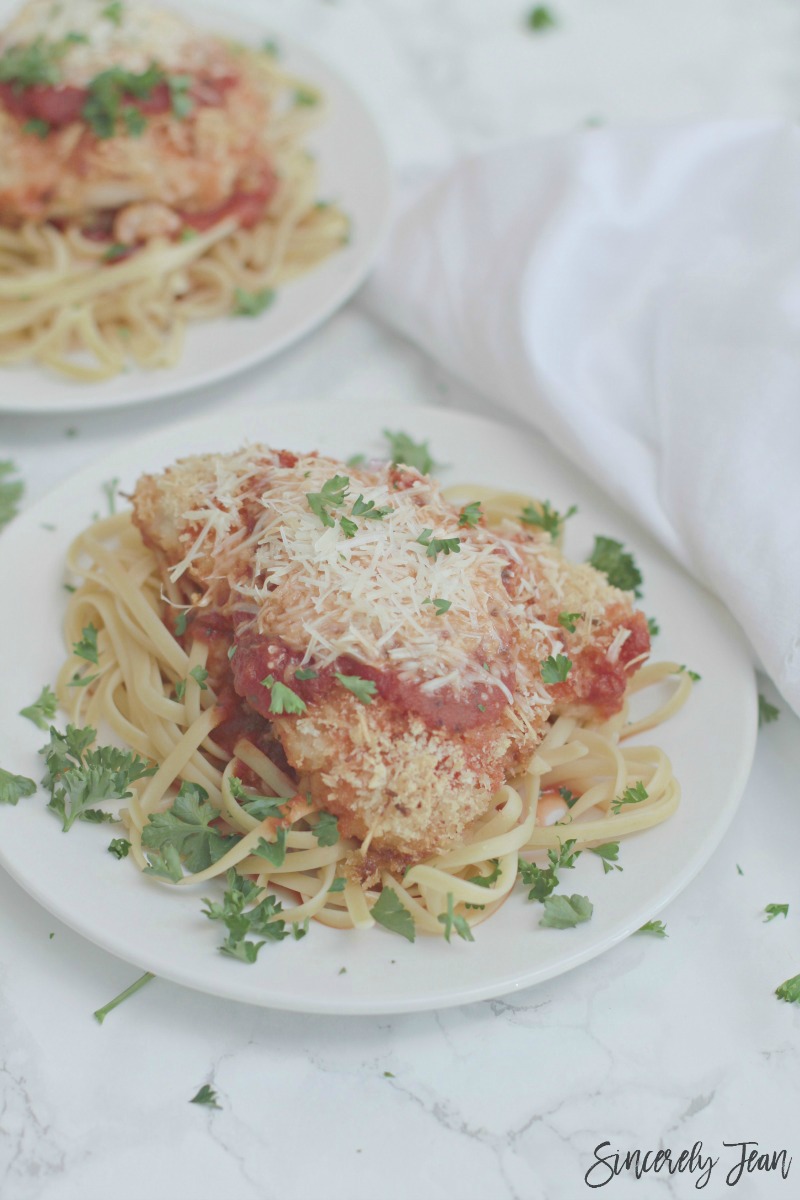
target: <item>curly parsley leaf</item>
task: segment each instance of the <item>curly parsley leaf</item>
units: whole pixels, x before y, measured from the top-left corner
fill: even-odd
[[[19,714],[31,721],[39,728],[44,731],[48,730],[51,721],[55,715],[57,707],[57,697],[47,684],[45,685],[34,703],[22,709]]]
[[[559,654],[556,656],[550,656],[540,664],[541,670],[541,676],[544,683],[549,684],[556,684],[565,681],[572,666],[572,662],[566,656]]]
[[[88,86],[88,93],[81,114],[97,138],[101,140],[113,137],[124,106],[129,103],[129,98],[148,99],[157,86],[167,82],[164,72],[156,64],[152,64],[142,73],[131,72],[119,67],[112,67],[100,73],[91,80]]]
[[[647,617],[647,623],[648,631],[651,638],[657,636],[660,632],[660,627],[655,617]]]
[[[797,975],[785,981],[775,989],[775,994],[779,999],[788,1003],[800,1003],[800,975]]]
[[[607,537],[596,535],[594,549],[588,561],[596,569],[606,575],[609,584],[624,591],[632,591],[637,598],[641,596],[640,588],[643,578],[631,554],[625,551],[623,543]]]
[[[198,1091],[195,1096],[191,1098],[190,1103],[196,1104],[218,1109],[222,1107],[218,1102],[218,1097],[216,1091],[207,1084],[204,1084]]]
[[[576,628],[577,621],[582,618],[584,614],[580,612],[561,612],[558,616],[558,624],[569,632],[574,633]]]
[[[350,676],[335,672],[335,678],[363,704],[367,705],[371,704],[374,696],[377,692],[377,685],[371,680],[364,679],[358,676]]]
[[[189,674],[198,684],[200,690],[207,690],[207,685],[206,681],[209,673],[206,668],[202,667],[200,664],[190,670]]]
[[[392,465],[404,464],[414,467],[421,475],[429,474],[434,468],[435,464],[430,454],[427,442],[416,443],[405,433],[401,431],[394,433],[384,429],[382,433],[389,443],[391,460]]]
[[[536,5],[529,12],[526,19],[527,26],[533,33],[540,33],[549,31],[557,27],[558,22],[551,8],[545,5]]]
[[[314,670],[310,668],[298,668],[294,673],[294,677],[299,681],[311,680],[318,677],[318,673]]]
[[[665,924],[660,920],[652,920],[647,922],[635,932],[638,933],[647,934],[661,938],[668,937]]]
[[[287,832],[285,826],[279,826],[276,831],[276,838],[274,842],[269,842],[261,837],[253,850],[253,854],[258,857],[263,858],[276,868],[282,866],[285,860]]]
[[[318,843],[322,847],[326,847],[331,846],[337,843],[340,836],[337,818],[332,814],[326,811],[322,811],[317,822],[312,831]]]
[[[558,789],[560,795],[567,805],[570,809],[577,801],[579,797],[575,796],[571,790],[563,786]]]
[[[478,526],[483,514],[480,501],[476,501],[463,506],[460,511],[458,522],[459,526],[473,528]]]
[[[443,615],[452,607],[452,602],[439,598],[430,598],[423,601],[423,604],[431,604],[434,608],[437,616]]]
[[[772,903],[765,906],[765,923],[774,920],[777,916],[782,915],[788,918],[789,904],[778,904]]]
[[[132,844],[127,839],[121,838],[114,838],[106,849],[119,860],[127,857]]]
[[[277,294],[273,289],[267,288],[254,292],[250,292],[241,288],[236,288],[234,294],[233,315],[252,317],[259,316],[272,305]]]
[[[549,895],[544,902],[544,913],[539,922],[540,926],[551,928],[563,929],[573,927],[590,920],[593,912],[593,903],[585,896],[574,894],[570,896],[562,895]]]
[[[780,709],[767,701],[763,694],[759,692],[758,697],[758,723],[759,727],[776,721],[780,715]]]
[[[208,793],[198,784],[183,782],[179,792],[170,808],[161,813],[151,813],[142,832],[142,846],[165,857],[167,867],[174,872],[175,856],[184,863],[188,871],[194,874],[216,863],[240,838],[222,835],[212,824],[219,816],[218,810],[208,802]],[[167,860],[167,851],[175,852]]]
[[[360,493],[352,507],[351,512],[354,517],[362,516],[366,519],[381,520],[393,511],[392,506],[376,507],[375,501],[365,501],[363,495]]]
[[[448,538],[435,538],[431,529],[425,528],[414,541],[426,547],[426,557],[435,558],[440,552],[446,556],[452,553],[460,553],[461,547],[460,537]]]
[[[131,796],[131,784],[155,773],[158,768],[136,754],[109,745],[88,749],[97,734],[92,727],[78,728],[69,724],[64,735],[51,726],[49,743],[39,751],[45,759],[46,771],[42,782],[52,795],[47,807],[61,817],[63,831],[68,831],[77,820],[97,823],[116,820],[114,816],[95,807],[99,803],[114,799],[122,800]]]
[[[528,899],[532,901],[544,901],[555,889],[559,883],[558,871],[562,869],[571,869],[582,852],[574,849],[577,839],[569,839],[556,851],[552,849],[548,850],[549,867],[542,869],[537,864],[518,858],[518,871],[523,883],[531,889],[528,894]]]
[[[350,481],[348,476],[335,475],[324,483],[319,493],[306,493],[306,499],[309,507],[320,519],[323,525],[330,528],[334,527],[335,521],[329,510],[343,505],[347,498]]]
[[[179,612],[175,619],[173,629],[175,637],[181,637],[186,633],[188,618],[188,611],[184,610],[184,611]]]
[[[620,871],[624,869],[617,863],[619,852],[619,842],[610,842],[594,847],[590,848],[591,852],[601,858],[605,875],[615,870]]]
[[[464,916],[454,914],[454,899],[452,893],[447,893],[447,908],[445,912],[438,915],[437,919],[444,927],[444,938],[449,944],[454,930],[462,940],[474,942],[474,937],[468,922]]]
[[[82,639],[73,644],[73,653],[77,656],[82,658],[98,666],[97,630],[92,623],[82,629]]]
[[[277,715],[287,714],[298,715],[304,713],[307,707],[304,701],[291,688],[279,681],[276,681],[272,675],[268,675],[260,684],[269,689],[271,695],[269,711]]]
[[[621,797],[614,798],[611,804],[611,809],[614,814],[619,814],[623,806],[640,803],[648,799],[648,793],[640,779],[634,786],[626,789],[623,793]]]
[[[17,513],[19,504],[24,491],[24,483],[18,479],[10,479],[6,477],[16,474],[17,469],[12,460],[1,460],[0,465],[0,528],[7,524]]]
[[[261,900],[253,904],[264,891],[252,881],[237,875],[236,870],[230,869],[226,876],[228,887],[224,893],[222,903],[206,900],[204,914],[211,920],[219,920],[225,925],[228,935],[220,948],[221,953],[249,964],[255,963],[260,950],[267,941],[279,941],[289,936],[282,913],[282,904],[273,896],[268,894]],[[248,940],[249,934],[262,939],[257,942]]]
[[[524,524],[541,528],[555,540],[561,535],[565,522],[577,512],[577,506],[571,505],[563,515],[553,508],[547,500],[537,503],[527,505],[522,511],[520,518]]]
[[[401,902],[396,892],[390,887],[384,887],[376,903],[372,906],[371,913],[375,920],[386,928],[399,934],[411,942],[415,942],[415,928],[412,915]]]
[[[36,86],[55,86],[61,82],[61,74],[60,61],[74,43],[87,40],[85,35],[71,34],[56,42],[50,42],[40,35],[27,44],[19,43],[7,47],[0,58],[0,82],[13,84],[20,90]]]
[[[291,797],[270,797],[252,794],[247,791],[239,778],[232,775],[227,779],[230,792],[248,814],[260,821],[270,818],[282,819],[284,815],[282,807]]]
[[[36,790],[36,785],[34,781],[26,777],[13,774],[0,767],[0,804],[5,804],[16,806],[20,798],[28,797],[34,794]]]

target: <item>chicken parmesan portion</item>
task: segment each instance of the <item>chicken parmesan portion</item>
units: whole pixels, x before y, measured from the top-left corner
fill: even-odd
[[[509,521],[488,529],[478,504],[453,507],[435,481],[407,465],[376,463],[349,467],[329,457],[252,446],[233,454],[194,456],[139,480],[133,497],[135,524],[157,558],[166,585],[193,606],[184,634],[218,644],[209,657],[210,680],[229,723],[237,712],[261,718],[312,799],[338,817],[343,834],[361,842],[367,874],[381,863],[406,866],[461,842],[469,826],[489,809],[498,786],[525,771],[555,712],[577,710],[603,718],[620,709],[627,681],[649,651],[648,627],[627,594],[612,588],[594,568],[568,564],[550,538]]]
[[[157,237],[172,237],[185,228],[203,230],[228,216],[246,228],[261,218],[277,185],[267,141],[270,102],[251,55],[215,36],[193,28],[176,15],[132,0],[72,0],[68,3],[28,0],[0,37],[0,223],[13,227],[26,221],[76,224],[86,234],[130,246]]]

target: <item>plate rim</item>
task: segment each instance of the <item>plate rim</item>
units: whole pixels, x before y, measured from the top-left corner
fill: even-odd
[[[450,995],[423,994],[398,1000],[372,1000],[368,995],[338,999],[332,995],[288,1002],[280,998],[244,996],[236,986],[236,970],[211,984],[194,979],[190,973],[154,957],[127,955],[111,937],[99,932],[88,923],[54,904],[45,893],[9,860],[0,839],[0,864],[17,884],[41,906],[87,940],[124,962],[186,987],[240,1003],[253,1003],[265,1008],[322,1015],[357,1016],[432,1011],[512,994],[561,975],[609,950],[637,930],[639,917],[622,922],[588,945],[561,956],[557,961],[470,986],[461,985]],[[154,447],[185,432],[195,439],[208,433],[209,441],[222,426],[233,423],[238,427],[257,422],[268,425],[271,418],[301,409],[313,426],[312,413],[330,414],[334,405],[314,399],[298,404],[279,404],[261,408],[247,404],[228,415],[218,413],[173,422],[160,431],[153,431],[118,449],[109,457],[99,456],[50,489],[21,514],[0,534],[0,561],[5,546],[45,513],[62,491],[71,492],[95,483],[97,476],[113,471],[119,460],[129,460],[141,449]],[[757,735],[757,683],[754,670],[750,675],[749,698],[750,716],[740,748],[735,775],[728,785],[726,802],[708,827],[699,849],[658,890],[647,908],[652,918],[692,882],[716,851],[739,807],[752,767]],[[636,525],[637,537],[660,555],[671,576],[679,576],[702,594],[742,653],[742,659],[753,660],[743,633],[727,608],[676,562],[662,546],[610,497],[602,493],[608,512],[621,512]],[[381,407],[380,424],[403,420],[439,418],[472,426],[476,433],[489,427],[509,435],[518,432],[512,424],[430,404],[403,404]],[[375,413],[374,406],[363,400],[348,400],[335,406],[339,415],[342,409]],[[541,433],[531,428],[525,432],[534,444],[550,447]],[[586,475],[582,481],[599,491]]]

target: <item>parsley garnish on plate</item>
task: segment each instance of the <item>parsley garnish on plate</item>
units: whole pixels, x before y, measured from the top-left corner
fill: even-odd
[[[171,807],[163,812],[151,813],[142,831],[141,844],[146,850],[149,865],[144,872],[176,880],[182,876],[181,861],[190,873],[195,874],[214,864],[239,841],[238,836],[225,836],[211,823],[219,817],[219,811],[208,801],[208,793],[200,785],[184,781]]]
[[[114,821],[116,817],[93,806],[107,800],[129,798],[131,784],[154,774],[158,768],[136,754],[109,745],[89,749],[96,736],[95,729],[88,726],[80,729],[69,724],[64,734],[51,726],[49,743],[38,752],[45,758],[46,770],[42,783],[52,794],[47,807],[62,819],[62,829],[67,832],[78,819],[93,823]]]
[[[24,483],[19,479],[10,479],[6,477],[16,474],[17,469],[12,460],[1,460],[0,465],[0,529],[5,525],[17,514],[18,506],[24,491]]]
[[[561,535],[564,523],[578,511],[576,505],[571,505],[567,511],[562,515],[550,505],[548,499],[544,501],[527,505],[522,511],[520,518],[523,523],[541,528],[555,540]]]
[[[623,793],[621,797],[614,798],[611,804],[611,809],[614,814],[619,814],[623,806],[640,803],[648,799],[648,793],[645,788],[643,783],[640,779],[634,786],[626,789]]]
[[[647,922],[636,931],[636,933],[649,934],[656,937],[663,938],[668,936],[664,923],[660,920],[652,920]]]
[[[124,11],[124,5],[122,0],[112,0],[101,11],[101,16],[109,21],[116,26],[119,27],[122,23]]]
[[[775,994],[779,999],[788,1003],[800,1003],[800,975],[797,975],[781,983],[775,990]]]
[[[370,910],[374,920],[386,928],[401,935],[411,942],[415,942],[415,928],[412,915],[401,902],[395,890],[390,887],[384,887],[378,899]]]
[[[693,682],[701,682],[702,676],[696,672],[688,669],[685,664],[678,667],[678,673],[686,673]]]
[[[268,675],[260,684],[269,689],[271,694],[269,711],[277,715],[285,714],[298,715],[304,713],[307,707],[304,701],[291,688],[279,681],[276,681],[272,675]]]
[[[366,519],[381,520],[386,516],[393,511],[391,506],[385,506],[380,508],[376,507],[374,500],[368,501],[364,500],[363,494],[359,494],[352,507],[351,513],[355,517],[362,516]]]
[[[270,797],[248,793],[238,777],[232,775],[227,779],[230,792],[248,814],[260,821],[273,817],[282,819],[284,815],[282,807],[292,797]]]
[[[588,561],[596,569],[606,575],[609,584],[624,591],[632,591],[637,598],[641,596],[640,588],[643,578],[631,554],[625,551],[623,543],[607,537],[596,535],[593,552]]]
[[[460,511],[459,516],[458,523],[460,527],[468,527],[472,528],[477,527],[483,515],[480,502],[476,501],[463,506]]]
[[[594,847],[590,847],[591,852],[601,858],[605,875],[615,870],[620,871],[624,869],[618,864],[619,846],[619,842],[610,842]]]
[[[273,289],[266,288],[256,292],[250,292],[240,288],[236,288],[234,294],[233,315],[253,317],[260,315],[274,303],[276,293]]]
[[[474,938],[468,922],[465,917],[455,914],[453,893],[448,892],[447,897],[447,907],[445,912],[438,915],[437,919],[444,927],[444,938],[449,944],[454,930],[462,940],[474,942]]]
[[[0,767],[0,804],[5,804],[16,806],[20,798],[28,797],[34,794],[37,786],[33,780],[23,776],[13,774]]]
[[[305,494],[310,509],[321,519],[323,525],[330,528],[334,528],[335,520],[329,509],[343,506],[347,498],[350,481],[349,476],[335,475],[325,482],[319,492]]]
[[[648,631],[651,638],[657,636],[660,632],[660,627],[655,617],[648,617],[647,620]]]
[[[578,799],[571,790],[563,786],[558,789],[560,795],[567,805],[569,809],[576,803]]]
[[[280,941],[289,936],[282,910],[281,902],[269,894],[258,900],[264,890],[249,879],[237,875],[236,870],[230,869],[226,876],[228,886],[220,903],[206,899],[203,913],[211,920],[221,920],[229,933],[220,947],[220,952],[248,964],[254,963],[260,950],[267,941]],[[249,935],[261,938],[257,942],[249,940]]]
[[[351,676],[335,672],[335,678],[363,704],[368,705],[372,703],[372,700],[377,691],[377,686],[374,682],[355,675]]]
[[[88,40],[85,34],[71,32],[64,38],[55,42],[49,42],[41,35],[26,44],[17,44],[9,46],[0,57],[0,82],[15,84],[19,90],[41,85],[54,86],[61,82],[60,60],[67,52],[71,45]]]
[[[22,127],[23,131],[37,136],[41,140],[43,140],[49,135],[51,128],[50,123],[39,118],[29,118],[24,123]]]
[[[252,852],[257,857],[263,858],[276,868],[282,866],[285,860],[287,831],[285,827],[279,826],[276,831],[276,837],[274,842],[268,842],[265,838],[261,837]]]
[[[207,1084],[204,1084],[198,1091],[195,1096],[191,1098],[190,1103],[201,1105],[212,1108],[221,1109],[222,1106],[218,1103],[218,1099],[216,1091]]]
[[[186,632],[188,619],[188,611],[180,611],[175,619],[173,628],[174,634],[177,637],[183,636]]]
[[[322,811],[319,816],[317,823],[311,831],[321,847],[331,846],[337,843],[340,837],[337,818],[332,814],[326,811]]]
[[[759,692],[758,697],[758,723],[759,727],[776,721],[780,715],[780,709],[767,701],[763,694]]]
[[[312,668],[297,668],[294,673],[294,677],[299,681],[305,681],[314,679],[318,677],[318,673]]]
[[[55,715],[57,707],[57,697],[47,684],[45,685],[34,703],[22,709],[19,714],[31,721],[43,731],[47,731],[51,722]]]
[[[320,97],[318,93],[308,88],[302,87],[295,89],[293,96],[295,105],[311,107],[319,103]]]
[[[774,920],[778,915],[788,916],[789,904],[781,904],[771,903],[766,905],[764,910],[765,914],[765,923]]]
[[[118,1006],[137,992],[150,981],[155,978],[154,974],[146,971],[143,975],[111,1001],[101,1008],[95,1011],[93,1015],[99,1024],[102,1024],[106,1016]]]
[[[551,8],[545,5],[536,5],[529,12],[526,19],[527,28],[535,33],[540,33],[549,31],[557,27],[558,22]]]
[[[585,896],[574,894],[570,896],[562,895],[550,895],[544,901],[544,913],[539,922],[540,926],[550,928],[562,929],[574,927],[589,920],[593,912],[593,903]]]
[[[555,889],[559,883],[558,870],[573,868],[576,860],[581,854],[581,850],[574,850],[576,839],[569,839],[559,847],[558,853],[552,849],[548,850],[549,867],[544,869],[533,863],[521,858],[518,859],[518,872],[523,883],[530,888],[528,900],[543,902]]]
[[[117,490],[120,481],[118,477],[115,477],[102,484],[102,489],[106,496],[109,510],[109,515],[114,515],[116,511],[116,498]]]
[[[119,860],[127,857],[132,844],[127,839],[121,838],[114,838],[110,843],[106,850]]]
[[[442,616],[451,608],[452,602],[439,598],[430,598],[423,601],[423,604],[431,604],[434,608],[437,616]]]
[[[430,454],[427,442],[416,443],[404,432],[393,433],[384,429],[383,434],[389,443],[391,460],[392,465],[404,464],[414,467],[420,474],[425,475],[430,473],[436,464]]]
[[[460,553],[461,547],[460,537],[448,538],[435,538],[431,529],[425,528],[414,541],[426,547],[426,556],[435,559],[440,552],[447,556],[452,553]]]
[[[542,681],[547,684],[556,684],[565,681],[572,667],[572,663],[567,656],[559,654],[554,657],[551,655],[540,664]]]
[[[582,618],[584,614],[580,612],[561,612],[558,616],[558,624],[569,632],[574,634],[577,621]]]
[[[73,644],[73,653],[77,656],[82,658],[98,666],[97,630],[92,623],[82,629],[82,636],[80,640]]]
[[[103,255],[103,260],[107,262],[115,262],[127,256],[133,247],[125,243],[115,242],[108,246]]]
[[[344,892],[346,884],[346,879],[340,876],[335,878],[328,889],[328,893],[340,893]]]

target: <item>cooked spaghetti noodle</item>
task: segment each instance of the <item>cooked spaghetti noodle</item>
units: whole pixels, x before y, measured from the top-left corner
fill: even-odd
[[[233,201],[251,202],[254,194],[231,192],[210,215],[161,203],[132,204],[132,215],[115,224],[114,211],[92,209],[30,218],[21,199],[18,220],[10,201],[3,206],[3,168],[0,164],[0,365],[37,362],[76,380],[101,380],[121,372],[129,362],[148,368],[172,366],[179,360],[188,322],[258,309],[269,303],[272,290],[319,264],[348,240],[348,218],[336,205],[319,202],[316,164],[305,148],[306,135],[324,116],[324,97],[305,82],[283,72],[273,54],[224,43],[224,49],[268,114],[263,129],[257,127],[260,157],[249,170],[269,171],[268,188],[260,181],[264,202],[243,221]],[[257,123],[242,101],[230,116],[213,118],[224,109],[196,108],[197,123],[207,123],[195,136],[204,156],[232,155],[228,145],[235,136],[237,114]],[[15,139],[15,160],[31,156],[31,178],[40,173],[43,148],[25,124],[0,107],[0,152]],[[173,141],[188,134],[174,114],[159,114],[150,121],[161,140],[154,153],[156,176],[162,161],[177,170]],[[96,143],[105,154],[110,143],[122,143],[134,188],[153,187],[143,166],[136,177],[138,142],[121,130],[105,142]],[[72,141],[78,151],[89,136],[79,120],[48,133],[69,165]],[[15,196],[25,197],[26,178],[11,178]],[[194,164],[185,150],[179,165],[186,179]],[[97,215],[106,222],[98,236]]]
[[[202,682],[208,644],[194,639],[186,650],[167,628],[188,604],[190,590],[164,580],[154,553],[144,545],[127,512],[97,522],[74,541],[67,560],[72,577],[84,580],[69,600],[65,631],[67,645],[75,645],[88,624],[97,628],[97,667],[72,654],[63,665],[57,684],[58,699],[75,722],[109,727],[122,743],[159,764],[156,774],[133,785],[135,794],[121,813],[137,867],[148,866],[141,835],[151,816],[167,808],[180,781],[201,785],[219,815],[220,825],[241,839],[208,869],[183,876],[178,887],[203,882],[232,870],[294,901],[280,916],[296,926],[311,918],[336,928],[366,928],[376,923],[370,911],[384,888],[394,890],[420,933],[443,934],[442,915],[450,909],[473,926],[489,918],[507,898],[516,880],[519,855],[535,854],[574,838],[577,848],[607,843],[665,821],[678,807],[680,791],[666,755],[658,747],[625,744],[632,735],[644,732],[671,716],[687,699],[693,682],[677,663],[650,664],[633,675],[621,712],[602,722],[564,713],[553,718],[526,771],[498,789],[486,814],[471,825],[462,844],[410,867],[404,874],[383,869],[378,882],[362,883],[352,865],[366,848],[352,838],[321,846],[313,832],[323,809],[306,798],[305,780],[275,762],[244,736],[229,754],[211,737],[223,717],[210,687]],[[258,820],[243,809],[248,793],[233,795],[231,778],[242,773],[261,796],[289,797],[281,819]],[[673,686],[669,699],[643,719],[629,721],[629,696],[666,680]],[[521,499],[480,490],[488,525],[519,511]],[[278,825],[286,828],[286,854],[279,867],[252,853],[261,838],[274,842]],[[625,806],[614,801],[640,782],[648,793],[643,801]],[[560,789],[567,789],[575,798],[569,809]],[[181,700],[175,696],[176,683],[186,680]],[[345,883],[330,891],[338,876]]]

